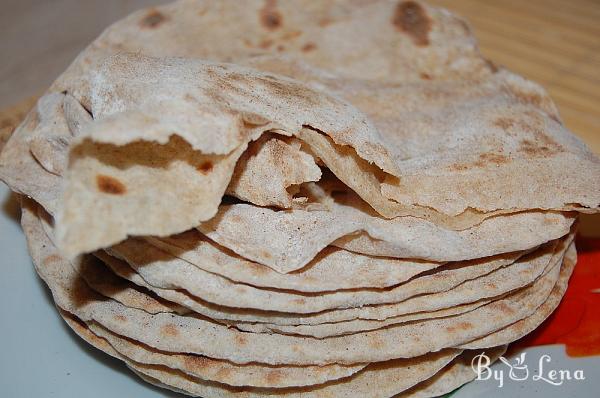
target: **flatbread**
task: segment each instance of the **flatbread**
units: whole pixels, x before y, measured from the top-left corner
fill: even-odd
[[[390,220],[385,220],[366,211],[362,202],[346,191],[334,199],[330,193],[322,190],[319,186],[313,185],[313,190],[320,190],[328,201],[326,209],[277,211],[245,204],[221,205],[215,218],[199,225],[198,229],[212,240],[246,258],[265,265],[281,273],[287,273],[304,268],[319,252],[332,243],[352,251],[378,256],[424,259],[430,261],[460,261],[528,249],[565,235],[574,221],[574,215],[566,213],[524,212],[490,218],[475,227],[462,231],[449,230],[419,218],[409,217],[400,217]]]
[[[147,237],[143,238],[149,243],[208,272],[220,275],[232,281],[260,287],[283,289],[304,292],[321,292],[363,288],[384,288],[404,282],[422,273],[432,271],[444,264],[420,260],[406,260],[362,255],[333,247],[328,247],[321,251],[308,265],[298,272],[281,274],[266,266],[245,259],[211,241],[195,229],[180,234],[163,238]]]
[[[518,282],[501,269],[485,276],[467,281],[452,289],[434,294],[419,295],[398,303],[378,306],[368,306],[318,314],[310,318],[310,324],[304,325],[282,325],[263,323],[257,325],[235,324],[237,328],[246,331],[269,333],[278,333],[322,338],[355,333],[382,328],[419,319],[427,319],[458,314],[474,310],[495,300],[504,299],[509,292],[513,293],[527,284]],[[543,266],[539,268],[534,266],[529,270],[520,270],[524,273],[532,273],[534,279],[538,278],[544,272],[548,272],[561,262],[566,249],[570,244],[572,237],[561,243],[561,249],[556,249],[549,262],[542,262]],[[344,321],[339,319],[352,318],[357,318]]]
[[[187,262],[144,242],[131,239],[106,250],[112,255],[124,260],[150,284],[163,289],[182,289],[197,297],[215,304],[230,307],[256,309],[270,311],[309,314],[339,308],[361,307],[367,305],[396,303],[418,295],[446,291],[469,279],[474,279],[515,262],[514,265],[503,269],[498,279],[502,280],[508,277],[514,283],[528,283],[540,274],[552,257],[555,244],[549,244],[537,253],[516,262],[522,253],[512,253],[486,259],[448,265],[448,269],[420,277],[388,289],[372,289],[309,293],[294,292],[272,289],[263,289],[243,284],[233,283],[227,279],[200,269]],[[494,277],[489,278],[495,282]]]
[[[475,379],[477,376],[472,367],[472,361],[477,355],[484,354],[490,359],[490,363],[494,363],[506,352],[507,346],[500,346],[481,351],[465,351],[430,379],[423,381],[394,398],[423,398],[438,397],[451,392],[463,385]]]
[[[198,356],[168,353],[153,349],[135,341],[121,337],[92,322],[87,325],[94,334],[108,341],[115,350],[127,358],[141,364],[166,366],[171,369],[182,371],[188,375],[209,381],[221,383],[231,386],[248,386],[266,388],[283,388],[316,385],[348,377],[358,372],[367,366],[367,364],[350,366],[335,365],[315,366],[298,366],[294,367],[257,365],[253,364],[243,365],[238,365],[225,361]]]
[[[246,390],[224,391],[220,389],[207,389],[198,379],[187,377],[164,369],[150,368],[143,368],[133,365],[134,369],[155,381],[158,380],[165,385],[173,387],[177,390],[187,391],[192,394],[210,398],[220,398],[226,396],[250,398],[257,398],[267,396],[277,396],[298,398],[344,396],[355,393],[362,397],[371,398],[382,398],[392,396],[410,387],[419,381],[431,376],[443,364],[448,362],[457,354],[452,351],[446,350],[419,358],[391,361],[383,363],[374,364],[355,376],[339,383],[333,382],[322,387],[297,389],[290,391],[282,391],[264,390],[250,391]],[[373,388],[373,383],[377,384],[377,388]]]
[[[181,291],[157,288],[150,285],[123,262],[111,256],[101,253],[96,254],[116,273],[121,277],[147,289],[160,297],[180,304],[199,314],[226,324],[234,325],[238,327],[242,324],[246,324],[246,327],[252,327],[261,332],[267,331],[267,327],[271,325],[296,326],[300,324],[319,325],[326,323],[327,319],[315,317],[299,317],[294,314],[288,314],[229,308],[210,304]],[[396,316],[391,324],[458,314],[469,311],[487,303],[492,300],[481,300],[474,303],[457,306],[450,308],[432,312],[420,312]],[[337,314],[336,316],[342,319],[355,317],[359,324],[358,314]],[[391,317],[387,311],[383,317]],[[107,297],[119,299],[99,292]],[[256,323],[264,323],[269,325],[262,326]],[[371,324],[368,319],[365,324]],[[333,318],[331,314],[327,315]]]
[[[301,136],[335,174],[381,214],[387,217],[409,215],[421,217],[457,229],[465,229],[490,216],[508,212],[537,209],[597,211],[600,192],[592,188],[600,170],[600,161],[581,142],[569,133],[559,121],[556,110],[543,89],[507,71],[500,71],[482,80],[466,78],[450,82],[431,82],[421,85],[379,86],[372,82],[337,82],[332,91],[354,104],[370,118],[391,145],[390,149],[401,173],[397,175],[385,174],[358,158],[350,148],[337,145],[325,136],[305,129]],[[564,185],[556,184],[559,174],[572,176],[572,180]],[[577,173],[582,169],[590,170],[590,174]]]
[[[181,58],[153,58],[136,54],[121,53],[108,58],[96,69],[89,70],[91,111],[94,121],[85,127],[71,149],[69,168],[61,208],[57,214],[57,238],[59,246],[70,256],[95,250],[117,242],[129,235],[154,235],[165,236],[183,231],[213,217],[232,175],[235,164],[250,141],[258,138],[263,132],[275,129],[292,134],[308,124],[336,136],[356,130],[356,135],[385,151],[383,145],[377,142],[377,132],[369,127],[369,122],[350,104],[284,77],[279,77],[236,65]],[[92,225],[93,233],[82,238],[82,231]]]
[[[439,318],[462,314],[473,310],[477,308],[490,303],[492,299],[483,299],[475,302],[437,310],[430,311],[414,312],[387,318],[383,320],[368,320],[358,319],[347,321],[331,323],[321,323],[314,325],[281,325],[265,323],[248,323],[236,322],[230,324],[242,331],[256,333],[275,333],[296,336],[301,336],[319,338],[347,335],[379,329],[394,325],[404,324],[409,322]]]
[[[322,325],[323,330],[335,332],[345,327],[338,322],[355,321],[345,324],[353,329],[367,325],[372,329],[380,326],[377,321],[384,321],[388,324],[400,323],[412,319],[420,319],[435,317],[433,313],[424,311],[436,311],[450,315],[452,311],[459,313],[466,312],[461,310],[462,303],[471,302],[476,307],[480,306],[483,297],[492,298],[523,286],[533,280],[544,270],[559,260],[562,253],[572,239],[572,235],[558,246],[552,258],[547,257],[552,253],[538,256],[534,262],[525,261],[514,269],[493,271],[494,268],[501,267],[501,263],[486,267],[476,265],[471,268],[444,271],[438,276],[423,276],[404,285],[404,293],[412,291],[415,297],[398,303],[334,310],[311,314],[290,314],[225,307],[211,304],[180,290],[157,288],[149,284],[125,263],[110,256],[98,253],[99,257],[118,275],[152,291],[159,296],[187,307],[200,314],[229,323],[235,324],[248,330],[266,331],[270,328],[277,329],[281,326],[288,326],[297,332],[319,333],[319,328],[302,327],[297,325]],[[451,284],[434,294],[425,294],[425,292],[439,289],[439,282],[443,280],[445,274]],[[259,322],[266,325],[246,325]],[[515,273],[522,273],[521,277],[514,277]],[[453,305],[458,307],[448,308]]]
[[[561,279],[554,287],[551,294],[548,298],[538,309],[534,314],[492,334],[473,341],[467,344],[463,345],[466,349],[476,349],[489,347],[496,342],[509,342],[518,340],[533,331],[547,319],[558,306],[567,289],[568,279]],[[573,267],[577,261],[577,252],[573,243],[565,254],[565,261]]]
[[[419,358],[404,360],[397,360],[379,364],[374,364],[355,376],[339,382],[333,382],[320,386],[289,390],[285,389],[268,389],[232,388],[225,385],[208,382],[188,376],[184,373],[174,371],[162,366],[145,365],[131,361],[117,352],[107,341],[91,332],[84,323],[65,311],[60,312],[69,326],[82,338],[90,344],[114,357],[123,360],[137,374],[150,383],[179,392],[198,394],[208,397],[238,396],[243,397],[261,397],[265,395],[279,395],[287,397],[324,397],[333,394],[345,394],[355,391],[364,391],[366,397],[385,397],[403,390],[436,373],[461,352],[456,350],[447,350]],[[381,381],[377,390],[370,389],[370,382],[376,378]],[[164,381],[159,383],[158,378]],[[179,386],[174,388],[172,384]]]
[[[558,277],[559,266],[534,283],[530,289],[491,303],[468,313],[448,318],[429,320],[408,325],[352,335],[319,340],[280,335],[241,333],[204,320],[170,314],[149,314],[145,311],[129,308],[111,300],[99,300],[78,276],[74,268],[61,258],[50,240],[46,236],[34,211],[23,208],[23,224],[36,269],[52,290],[53,296],[58,306],[84,320],[94,320],[115,333],[134,339],[164,351],[193,353],[243,364],[253,362],[272,364],[305,365],[336,363],[347,364],[384,361],[389,359],[414,357],[450,346],[458,345],[507,326],[515,320],[531,315],[549,294]],[[562,269],[561,277],[571,269],[567,266]],[[273,345],[279,349],[272,350]]]
[[[42,98],[0,153],[0,176],[13,190],[36,199],[57,221],[56,229],[40,206],[25,198],[22,223],[36,268],[70,326],[87,341],[124,362],[145,380],[174,390],[207,397],[237,397],[428,396],[444,393],[473,378],[465,362],[473,350],[452,361],[465,349],[484,349],[509,343],[536,328],[559,304],[576,260],[572,242],[576,213],[600,211],[600,160],[566,130],[545,90],[483,59],[468,26],[449,12],[411,1],[277,1],[189,0],[138,12],[107,29],[75,61]],[[249,203],[232,203],[225,193]],[[495,357],[504,348],[490,348]]]
[[[161,313],[168,313],[189,314],[191,310],[158,297],[153,297],[149,290],[141,288],[129,283],[110,272],[106,272],[106,267],[98,262],[90,261],[84,264],[80,270],[80,274],[90,288],[102,295],[113,299],[129,307],[134,308],[141,309],[152,314]]]
[[[383,321],[373,320],[356,320],[349,322],[325,323],[306,327],[294,326],[280,326],[275,324],[259,323],[247,323],[226,319],[232,315],[228,313],[218,313],[216,318],[213,312],[207,311],[198,305],[191,305],[187,311],[174,304],[167,302],[159,308],[152,296],[140,297],[139,289],[112,274],[109,269],[98,263],[91,261],[85,263],[80,269],[80,274],[90,288],[102,295],[118,302],[128,307],[140,309],[152,314],[160,312],[178,313],[182,315],[189,314],[192,308],[200,307],[200,315],[210,316],[221,323],[233,326],[240,330],[258,333],[269,333],[276,332],[286,334],[311,336],[319,338],[377,329],[391,325],[418,320],[444,317],[468,312],[492,301],[491,299],[483,299],[472,303],[459,305],[434,311],[421,311],[388,318]],[[98,256],[114,267],[117,260],[107,255]],[[164,297],[173,297],[185,304],[191,302],[174,295],[177,291],[169,290],[173,296],[164,293]],[[145,285],[161,293],[165,289],[158,289]],[[253,316],[252,312],[247,312],[245,316]],[[291,316],[289,322],[294,322]],[[112,280],[112,284],[105,283]],[[266,320],[260,317],[259,320]],[[184,292],[179,295],[184,296]],[[334,330],[333,334],[330,330]]]
[[[226,193],[259,206],[272,206],[282,208],[291,208],[294,204],[294,195],[299,189],[299,185],[306,182],[317,181],[321,178],[321,171],[314,159],[309,153],[303,151],[299,140],[292,138],[285,140],[283,136],[277,136],[263,135],[260,139],[250,144],[248,149],[242,156],[237,164],[232,178],[227,189]]]
[[[59,175],[66,168],[68,143],[75,132],[70,129],[66,119],[63,106],[69,95],[53,93],[43,96],[28,114],[25,119],[12,135],[0,155],[0,178],[14,191],[33,198],[52,214],[56,210],[62,191],[62,180]],[[30,151],[33,143],[34,150]],[[34,157],[35,152],[39,158]]]
[[[0,110],[0,153],[8,140],[9,140],[16,128],[23,120],[35,103],[37,99],[36,97],[30,97],[16,104]]]
[[[82,136],[117,147],[144,138],[167,146],[159,151],[169,157],[168,137],[182,137],[176,150],[198,150],[198,156],[227,156],[270,128],[281,134],[296,134],[304,127],[316,137],[330,137],[339,150],[351,149],[369,165],[376,165],[379,171],[356,176],[361,167],[333,167],[335,156],[319,156],[383,216],[415,215],[452,229],[466,229],[494,215],[541,209],[597,212],[600,192],[596,189],[600,166],[597,158],[562,126],[553,104],[541,88],[504,70],[498,70],[479,55],[475,41],[465,23],[449,13],[414,2],[330,3],[301,7],[293,1],[270,6],[276,27],[264,21],[262,1],[244,2],[243,14],[257,18],[239,18],[239,5],[232,1],[221,3],[184,1],[158,9],[137,13],[116,24],[95,41],[53,85],[51,92],[67,92],[92,112],[95,127],[82,129]],[[59,213],[59,240],[71,256],[122,240],[129,234],[165,235],[180,232],[213,215],[231,174],[231,167],[216,167],[209,189],[198,191],[200,184],[166,186],[151,204],[133,190],[129,179],[161,187],[166,177],[155,168],[148,168],[135,175],[93,162],[100,148],[96,147],[82,153],[74,151],[73,178],[83,185],[66,191],[64,212]],[[96,211],[91,236],[67,231],[85,228],[77,215]],[[204,81],[210,72],[217,76],[205,85],[217,97],[185,91]],[[207,193],[202,208],[194,208],[186,198],[199,192]],[[99,171],[118,173],[121,179],[95,181]],[[250,103],[241,78],[255,79]],[[214,22],[228,17],[243,20],[236,28]],[[127,150],[114,152],[122,160],[135,160]],[[185,70],[200,72],[190,86]],[[208,136],[189,128],[210,125]],[[182,168],[181,175],[194,180],[191,167]],[[182,37],[214,37],[215,41],[186,40]],[[183,56],[209,61],[193,61],[167,57]],[[252,67],[214,64],[232,61]],[[180,214],[188,214],[187,228]],[[380,202],[395,208],[390,213]],[[353,45],[340,44],[340,36]],[[111,193],[97,191],[102,186]]]
[[[105,339],[119,354],[139,363],[153,365],[160,365],[179,370],[189,375],[212,381],[234,386],[246,386],[276,388],[284,388],[296,386],[315,385],[347,377],[363,369],[366,365],[343,366],[339,365],[311,366],[295,367],[256,365],[236,365],[226,361],[217,360],[201,356],[166,353],[156,350],[130,339],[123,338],[92,322],[86,326],[99,337]],[[116,283],[110,291],[104,290],[98,292],[133,308],[138,308],[151,313],[167,312],[172,310],[164,307],[161,311],[156,311],[156,306],[149,300],[132,302],[124,297],[138,295],[132,293],[132,289],[127,289]],[[98,273],[86,272],[82,273],[89,286],[98,291],[98,284],[90,284],[90,274],[98,276]],[[73,316],[62,311],[63,318]],[[86,267],[85,271],[92,271]]]

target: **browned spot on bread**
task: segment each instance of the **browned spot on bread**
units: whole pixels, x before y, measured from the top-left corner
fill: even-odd
[[[230,220],[232,224],[233,223],[238,224],[242,222],[243,220],[240,215],[234,214],[236,215],[231,216]]]
[[[540,106],[542,104],[543,100],[543,99],[540,95],[536,93],[513,90],[512,92],[515,97],[521,102],[527,104],[532,104],[536,106]]]
[[[298,85],[290,83],[284,83],[278,80],[275,76],[266,75],[263,77],[256,77],[254,80],[255,84],[260,84],[265,89],[278,96],[286,98],[292,98],[298,101],[302,101],[305,105],[309,105],[313,106],[318,105],[322,105],[315,97],[314,93],[302,85]]]
[[[533,157],[544,157],[556,154],[564,150],[562,146],[556,142],[539,128],[529,125],[525,123],[521,123],[520,127],[532,134],[534,139],[533,140],[525,139],[521,140],[520,143],[519,151],[527,154]]]
[[[283,376],[283,372],[280,370],[272,370],[267,373],[266,377],[266,381],[271,385],[277,384],[281,380]]]
[[[270,30],[274,30],[278,28],[282,25],[282,17],[280,12],[276,8],[276,0],[267,0],[263,8],[261,9],[259,14],[261,23],[266,29]]]
[[[43,264],[46,265],[47,265],[53,262],[60,261],[62,260],[61,257],[55,254],[51,254],[53,255],[50,255],[45,258],[44,257]]]
[[[273,44],[273,40],[269,39],[265,39],[260,42],[258,46],[259,48],[266,49],[270,48]]]
[[[166,336],[173,337],[175,337],[179,335],[179,331],[177,330],[177,326],[173,324],[168,324],[162,327],[162,334]]]
[[[206,161],[197,166],[197,170],[204,174],[208,174],[209,173],[213,170],[214,166],[212,162],[210,161]]]
[[[453,326],[450,326],[446,327],[446,330],[451,333],[458,331],[465,331],[474,327],[473,326],[471,323],[467,322],[461,322]]]
[[[251,262],[249,262],[251,261],[247,262],[247,266],[249,267],[252,274],[256,276],[261,276],[269,273],[269,268],[260,264]]]
[[[200,370],[208,368],[214,365],[216,361],[214,361],[209,358],[202,356],[197,356],[186,355],[184,358],[184,362],[187,369],[191,369]]]
[[[502,313],[506,315],[510,315],[514,313],[514,310],[504,302],[500,301],[498,304],[499,308]]]
[[[499,164],[508,163],[509,161],[508,157],[505,156],[501,154],[493,153],[484,153],[480,155],[480,159],[485,162],[488,163]]]
[[[122,195],[127,191],[126,186],[122,182],[115,178],[110,176],[100,174],[96,176],[96,180],[97,186],[100,191],[108,194],[117,195]]]
[[[235,340],[238,346],[243,346],[247,345],[248,341],[246,337],[242,334],[238,334],[235,336]]]
[[[528,119],[516,119],[501,117],[494,120],[493,124],[503,129],[510,135],[519,135],[523,136],[524,132],[530,138],[524,138],[520,140],[519,152],[524,153],[532,157],[543,157],[561,152],[563,150],[562,146],[555,141],[548,135],[544,131],[544,121],[534,112],[527,113]]]
[[[294,304],[300,305],[304,305],[306,302],[306,300],[304,299],[295,299],[293,300]]]
[[[526,139],[521,141],[520,144],[519,151],[527,154],[533,157],[544,157],[556,153],[551,148],[545,145],[540,145],[536,143]]]
[[[303,34],[303,32],[299,30],[291,30],[281,35],[281,40],[286,40],[286,41],[295,39]]]
[[[167,17],[163,14],[155,10],[151,10],[144,17],[141,21],[140,24],[142,28],[155,28],[162,24],[162,23],[166,21]]]
[[[425,46],[429,44],[429,39],[428,35],[431,28],[431,21],[422,6],[413,1],[405,1],[399,3],[394,14],[392,21],[393,25],[399,30],[409,35],[417,46]]]
[[[493,123],[494,125],[503,129],[506,130],[514,126],[515,125],[515,121],[513,119],[504,117],[501,117],[496,119]]]
[[[559,150],[563,148],[555,141],[549,136],[545,134],[542,130],[536,129],[534,132],[534,136],[541,142],[557,150]]]
[[[371,348],[378,350],[384,347],[384,343],[381,339],[377,337],[372,337],[374,338],[370,338],[368,344]]]
[[[465,164],[461,163],[457,163],[459,164],[453,164],[449,166],[449,169],[455,171],[464,171],[469,169],[469,166]]]
[[[330,18],[324,17],[326,18],[321,19],[318,23],[319,26],[324,27],[328,26],[329,25],[333,22]]]
[[[114,319],[120,322],[126,322],[127,320],[127,318],[125,316],[121,315],[116,315],[115,314]]]
[[[216,377],[220,379],[224,379],[229,378],[232,372],[230,368],[224,368],[226,367],[219,369],[216,374]]]
[[[460,330],[466,330],[471,329],[473,328],[473,324],[469,322],[462,322],[458,324],[457,327]]]
[[[268,259],[272,258],[272,256],[269,252],[265,250],[261,250],[260,253],[261,257]]]
[[[479,159],[473,162],[469,163],[455,163],[448,168],[454,171],[464,171],[476,168],[484,168],[490,165],[497,165],[505,164],[510,162],[510,158],[504,155],[496,153],[484,153],[479,155]]]
[[[279,52],[283,52],[285,49],[286,48],[282,45],[278,45],[276,48],[277,51]]]
[[[431,80],[432,78],[432,76],[430,74],[426,73],[421,73],[420,76],[421,79],[426,80]]]
[[[302,51],[305,52],[309,52],[315,50],[317,46],[316,45],[315,43],[309,42],[302,47]]]

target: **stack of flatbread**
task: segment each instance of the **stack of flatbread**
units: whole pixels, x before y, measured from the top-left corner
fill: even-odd
[[[542,88],[482,58],[467,24],[447,11],[412,1],[207,1],[196,0],[138,12],[106,29],[74,62],[39,101],[7,143],[0,156],[0,177],[22,197],[22,223],[36,270],[49,287],[63,319],[86,341],[122,361],[149,383],[201,397],[427,397],[441,395],[475,378],[470,359],[483,352],[494,361],[509,344],[533,330],[558,306],[577,258],[573,242],[577,214],[600,211],[600,160],[564,127],[554,105]]]

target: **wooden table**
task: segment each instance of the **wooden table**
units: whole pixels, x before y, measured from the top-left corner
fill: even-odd
[[[483,53],[493,61],[544,85],[556,102],[567,127],[584,139],[596,153],[600,153],[600,0],[429,0],[433,4],[443,6],[463,16],[469,21],[477,36]],[[0,136],[13,128],[20,118],[33,104],[31,96],[41,93],[87,43],[100,33],[103,27],[139,7],[165,2],[160,0],[7,0],[0,18],[0,51],[4,58],[0,65],[0,109]],[[582,230],[600,236],[600,217],[584,217]]]

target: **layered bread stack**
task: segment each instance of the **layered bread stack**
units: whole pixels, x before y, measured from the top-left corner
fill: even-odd
[[[495,360],[509,344],[533,330],[558,306],[577,258],[573,241],[577,213],[599,211],[600,160],[566,130],[548,94],[538,86],[481,58],[467,24],[448,12],[415,2],[361,1],[179,1],[158,9],[142,10],[108,28],[74,62],[39,101],[0,153],[0,177],[22,197],[22,222],[36,270],[49,287],[62,317],[85,341],[120,359],[148,382],[201,397],[347,397],[438,396],[474,379],[470,359],[482,352]]]

